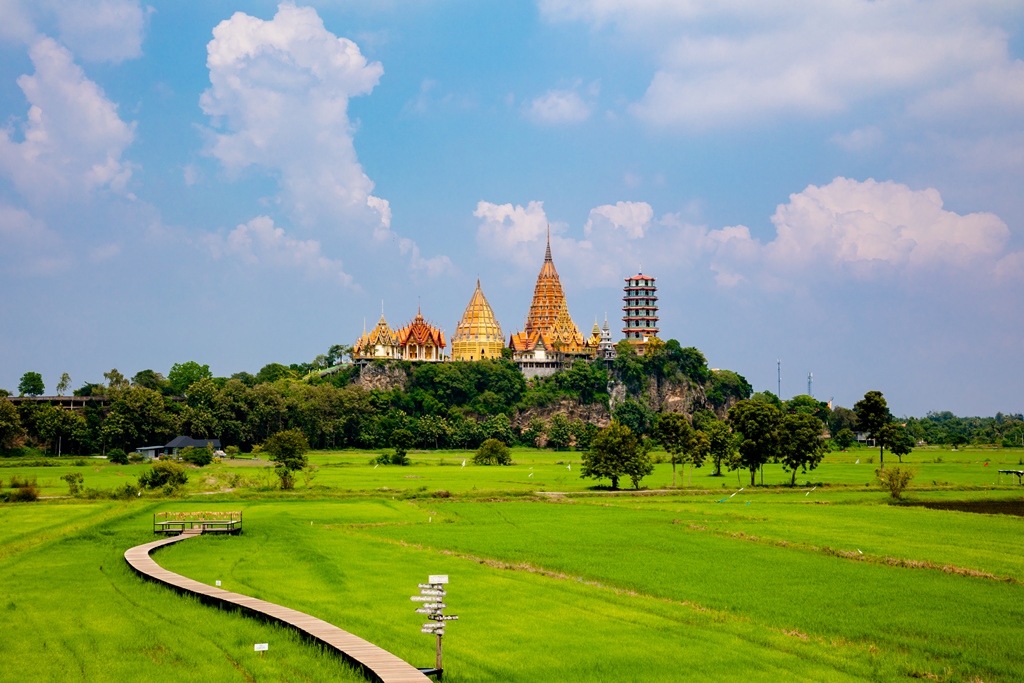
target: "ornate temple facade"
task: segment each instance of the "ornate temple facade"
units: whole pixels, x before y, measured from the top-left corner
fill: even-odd
[[[353,348],[352,355],[353,359],[361,360],[376,359],[399,359],[401,355],[397,334],[391,329],[386,320],[382,311],[381,317],[377,324],[369,334],[365,330],[365,324],[363,334],[357,341]]]
[[[547,375],[552,374],[576,357],[594,357],[598,347],[589,345],[571,318],[558,274],[553,264],[549,231],[544,261],[536,282],[532,301],[523,331],[511,335],[509,343],[514,360],[526,376]]]
[[[400,352],[400,358],[404,360],[436,362],[444,360],[444,350],[447,346],[444,333],[442,330],[426,322],[418,308],[416,317],[408,324],[397,331],[396,335]]]
[[[658,324],[657,288],[655,284],[655,278],[641,272],[631,277],[625,278],[623,316],[624,327],[623,332],[627,341],[636,346],[638,353],[643,353],[643,348],[649,339],[656,338],[659,331]]]
[[[452,360],[472,361],[501,357],[504,346],[504,338],[500,325],[496,319],[492,309],[482,291],[478,278],[475,290],[452,338]]]

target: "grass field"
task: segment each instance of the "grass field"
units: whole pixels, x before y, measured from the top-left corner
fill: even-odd
[[[372,467],[368,452],[313,453],[320,470],[310,486],[286,493],[262,488],[257,479],[273,473],[252,463],[226,463],[194,471],[183,495],[169,499],[151,493],[127,502],[60,498],[0,507],[0,681],[287,681],[360,680],[339,661],[284,629],[203,605],[133,575],[122,559],[124,549],[151,539],[151,514],[163,510],[243,509],[246,531],[238,537],[200,537],[156,552],[159,564],[192,578],[309,612],[390,650],[418,667],[432,664],[433,644],[408,598],[429,572],[450,574],[449,611],[461,615],[445,636],[446,681],[882,680],[1011,681],[1024,679],[1024,518],[891,505],[871,479],[878,453],[867,449],[830,455],[819,469],[797,479],[812,483],[792,490],[782,469],[765,468],[765,489],[738,485],[734,472],[718,479],[695,469],[691,488],[676,491],[609,494],[578,478],[578,453],[516,450],[511,468],[461,467],[467,452],[413,453],[412,467]],[[920,451],[905,459],[918,470],[910,500],[1024,500],[1022,487],[998,481],[995,469],[1017,467],[1019,451]],[[83,472],[87,488],[111,488],[132,480],[144,468],[90,461],[86,467],[3,467],[0,476],[36,476],[44,495],[64,496],[68,488],[59,478],[66,470]],[[663,463],[644,484],[654,490],[671,484],[671,468]],[[263,660],[251,650],[255,642],[271,643]]]

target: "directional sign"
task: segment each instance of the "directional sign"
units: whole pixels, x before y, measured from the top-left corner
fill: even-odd
[[[268,651],[269,647],[269,643],[258,643],[254,645],[254,651],[260,652],[264,651]]]
[[[443,629],[439,630],[431,629],[421,629],[421,633],[425,633],[430,634],[442,636],[445,634]]]
[[[424,589],[420,591],[421,596],[422,595],[445,596],[446,594],[445,590],[433,589]]]
[[[440,609],[434,609],[423,607],[424,608],[419,608],[413,611],[419,614],[430,614],[432,615],[440,613]]]
[[[415,602],[432,602],[437,600],[437,596],[411,596],[411,600]]]
[[[456,615],[438,615],[429,618],[439,621],[457,620],[459,617]]]
[[[449,582],[448,575],[429,575],[428,582],[432,584],[446,584]]]

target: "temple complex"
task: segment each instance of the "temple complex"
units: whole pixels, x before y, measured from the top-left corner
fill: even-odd
[[[427,323],[418,308],[416,317],[409,324],[397,331],[396,335],[401,359],[406,360],[435,362],[444,360],[443,352],[446,346],[444,332],[438,328]]]
[[[452,360],[472,361],[501,357],[504,346],[504,337],[500,326],[494,315],[493,311],[482,291],[478,278],[475,290],[452,338]]]

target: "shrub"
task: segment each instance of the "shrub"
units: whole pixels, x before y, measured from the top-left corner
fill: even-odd
[[[129,457],[125,452],[125,451],[119,448],[114,448],[107,452],[107,458],[109,462],[120,465],[125,465],[129,463]]]
[[[283,490],[289,490],[294,489],[295,480],[291,470],[285,467],[281,466],[274,469],[279,478],[280,484],[280,488]]]
[[[167,461],[160,461],[155,463],[138,478],[139,485],[145,488],[154,489],[170,487],[172,490],[187,483],[188,477],[183,467],[175,463]]]
[[[143,462],[145,460],[145,456],[141,453],[137,452],[132,453],[128,454],[128,459],[130,463],[135,464]]]
[[[199,448],[190,446],[186,446],[180,450],[179,454],[182,460],[198,467],[203,467],[211,463],[213,459],[213,452],[211,447],[207,447]]]
[[[60,478],[67,483],[69,488],[69,495],[77,495],[81,490],[84,478],[82,474],[77,472],[69,473]]]
[[[881,470],[877,470],[876,475],[879,479],[883,488],[888,491],[893,499],[900,499],[902,494],[909,485],[915,474],[910,468],[905,468],[896,466]]]
[[[377,465],[392,465],[407,466],[411,463],[404,452],[400,452],[396,449],[394,453],[385,452],[375,458],[371,459],[370,463]]]
[[[234,445],[225,447],[225,454],[229,457],[235,457],[239,455],[240,451],[239,447]]]
[[[479,465],[511,465],[511,456],[509,448],[502,442],[496,439],[488,439],[479,447],[473,459],[474,464]]]
[[[13,489],[29,487],[34,487],[36,484],[36,478],[34,477],[30,479],[28,477],[15,474],[11,476],[9,486]]]
[[[277,461],[281,467],[290,471],[303,469],[308,462],[305,454],[309,449],[309,443],[304,433],[299,429],[292,429],[279,432],[273,435],[264,442],[263,449],[270,454],[271,459]]]
[[[39,490],[35,485],[34,479],[32,484],[16,488],[7,496],[8,501],[13,502],[31,502],[38,499]]]

